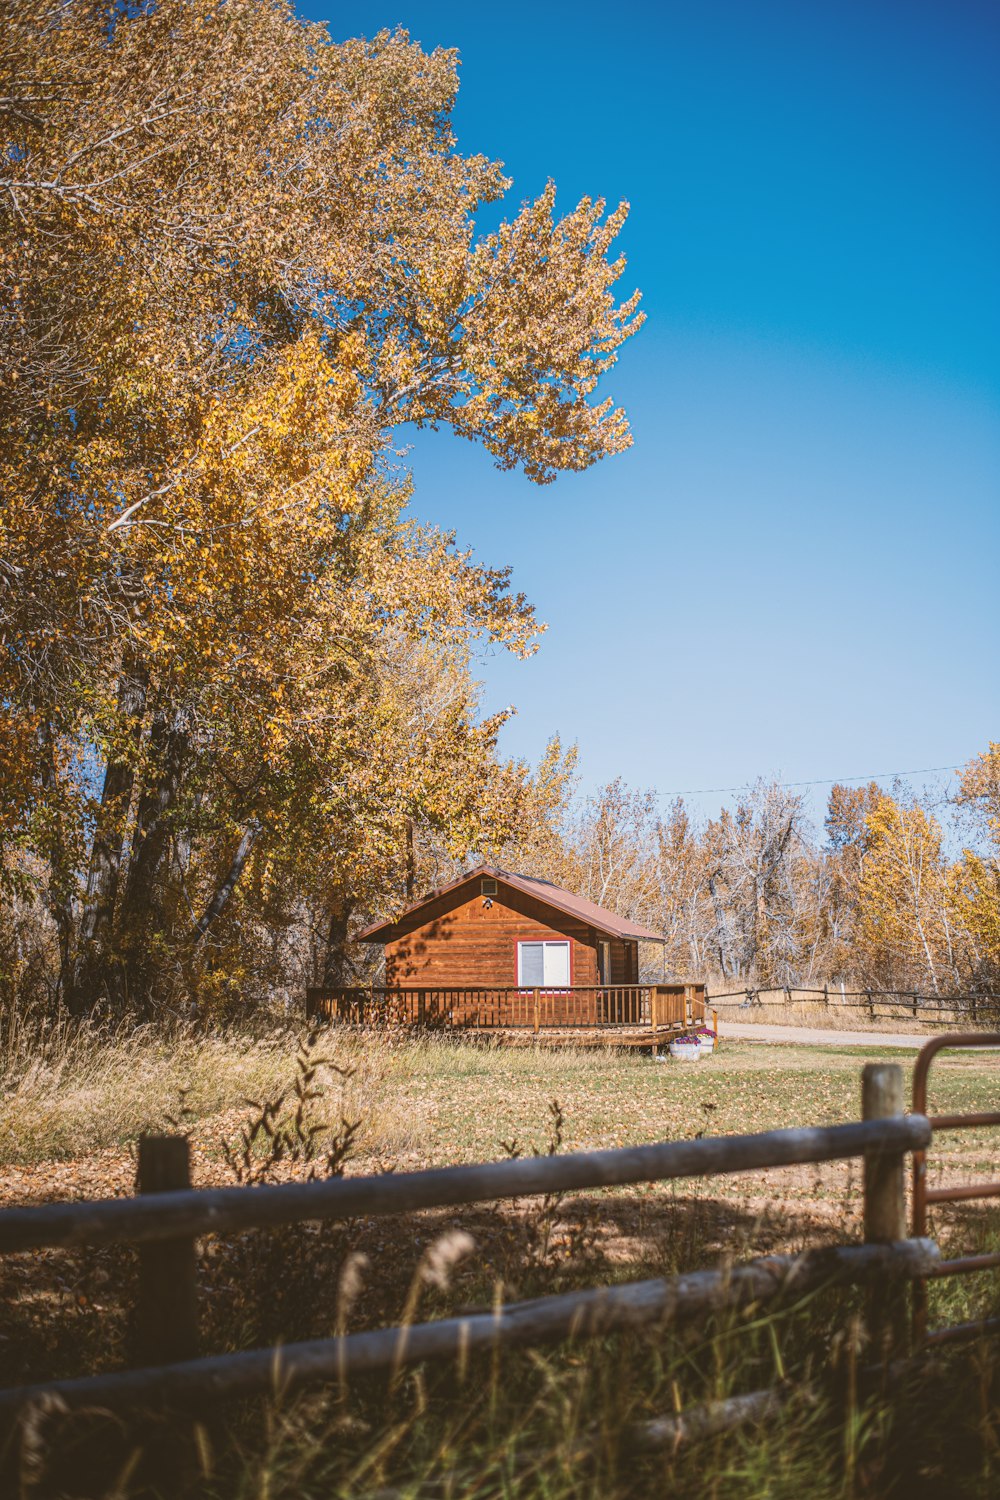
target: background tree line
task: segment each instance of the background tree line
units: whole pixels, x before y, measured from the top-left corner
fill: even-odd
[[[696,823],[680,799],[662,813],[654,793],[635,791],[616,780],[577,807],[567,802],[537,840],[506,850],[505,856],[665,935],[667,973],[676,978],[709,979],[715,987],[822,985],[828,982],[939,995],[1000,993],[1000,742],[967,763],[951,800],[922,800],[900,782],[887,792],[874,783],[862,787],[832,786],[821,839],[810,826],[802,795],[776,781],[760,780],[718,818]]]

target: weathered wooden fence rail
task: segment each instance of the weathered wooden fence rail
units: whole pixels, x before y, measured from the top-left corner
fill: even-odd
[[[61,1203],[0,1211],[0,1252],[136,1242],[143,1261],[136,1321],[145,1368],[0,1390],[0,1414],[9,1417],[45,1396],[57,1396],[69,1407],[139,1408],[155,1404],[194,1410],[215,1399],[287,1390],[316,1381],[342,1381],[354,1375],[549,1340],[590,1337],[630,1327],[664,1327],[715,1311],[806,1292],[822,1284],[866,1284],[872,1288],[871,1314],[898,1340],[902,1285],[934,1276],[942,1265],[937,1247],[923,1235],[907,1238],[903,1184],[906,1155],[923,1162],[933,1127],[924,1114],[902,1115],[902,1073],[896,1064],[868,1064],[863,1071],[863,1120],[840,1126],[801,1128],[377,1176],[269,1186],[200,1190],[172,1186],[188,1170],[186,1146],[173,1137],[146,1139],[140,1152],[140,1196],[89,1203]],[[710,1176],[853,1158],[863,1158],[865,1243],[808,1250],[799,1256],[776,1256],[721,1270],[567,1293],[498,1307],[494,1312],[204,1358],[183,1357],[197,1342],[193,1249],[196,1237],[303,1221],[403,1213],[508,1198],[622,1186],[642,1182]]]
[[[73,1407],[99,1405],[122,1409],[159,1405],[195,1411],[211,1400],[298,1389],[310,1383],[345,1381],[358,1376],[443,1359],[461,1360],[498,1349],[597,1336],[630,1328],[660,1331],[722,1310],[769,1304],[785,1293],[798,1296],[816,1288],[925,1276],[938,1260],[938,1249],[930,1240],[911,1240],[896,1244],[831,1247],[792,1256],[774,1256],[732,1268],[569,1293],[501,1306],[498,1311],[177,1363],[169,1365],[0,1391],[0,1415],[9,1414],[47,1394]]]
[[[52,1204],[0,1211],[0,1254],[39,1248],[180,1239],[304,1221],[383,1215],[508,1198],[753,1170],[860,1157],[869,1152],[905,1153],[930,1143],[930,1128],[925,1118],[912,1116],[827,1127],[792,1128],[753,1135],[726,1136],[419,1171],[266,1186],[174,1191],[126,1199]]]

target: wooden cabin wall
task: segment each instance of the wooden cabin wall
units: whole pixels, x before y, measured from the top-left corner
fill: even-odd
[[[385,982],[387,986],[517,986],[517,943],[529,941],[570,940],[570,984],[597,985],[597,935],[592,927],[568,915],[564,916],[528,894],[503,886],[488,907],[476,881],[471,893],[468,887],[451,892],[420,912],[420,923],[385,944]],[[624,947],[620,940],[612,939],[612,970],[616,969],[615,949]],[[624,975],[624,951],[616,962]],[[624,983],[624,978],[613,978],[613,983]]]
[[[632,939],[610,938],[611,972],[609,982],[613,985],[638,984],[638,943]]]

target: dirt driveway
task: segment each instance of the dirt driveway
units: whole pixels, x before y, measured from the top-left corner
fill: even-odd
[[[722,1038],[752,1041],[859,1047],[877,1049],[883,1047],[919,1050],[932,1034],[907,1034],[876,1031],[854,1031],[818,1028],[802,1026],[741,1023],[719,1018],[719,1033]]]

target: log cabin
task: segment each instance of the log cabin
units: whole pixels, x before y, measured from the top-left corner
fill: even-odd
[[[639,984],[639,942],[663,943],[661,936],[549,881],[483,864],[427,895],[392,919],[372,925],[358,934],[360,940],[384,945],[386,990],[510,991],[546,990],[549,1019],[558,1025],[557,1010],[566,1012],[565,1021],[576,1025],[607,1019],[608,995],[599,993]],[[516,996],[494,1001],[490,1009],[518,1008]],[[495,1022],[503,1026],[506,1018],[498,1012]],[[562,991],[567,997],[560,1005],[555,996]],[[590,995],[580,994],[581,987],[593,987]]]

